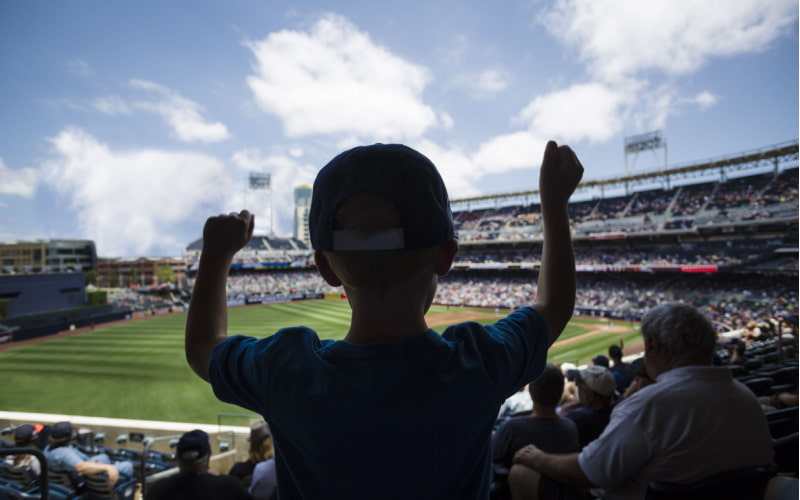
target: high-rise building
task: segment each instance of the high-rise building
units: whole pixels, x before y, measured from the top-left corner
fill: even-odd
[[[295,186],[294,193],[295,208],[294,219],[294,237],[303,242],[310,247],[310,240],[308,222],[312,191],[312,187],[308,185]]]

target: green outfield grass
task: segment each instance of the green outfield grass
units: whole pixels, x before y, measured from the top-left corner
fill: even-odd
[[[186,363],[183,352],[184,314],[174,314],[99,328],[85,334],[14,348],[0,353],[0,406],[1,410],[201,423],[216,423],[217,414],[223,412],[241,413],[243,409],[217,401],[208,385],[193,374]],[[314,328],[322,338],[340,339],[349,326],[349,309],[345,301],[311,301],[237,308],[229,310],[230,334],[265,336],[284,326],[303,325]],[[630,334],[603,334],[579,343],[552,349],[549,356],[551,361],[581,363],[607,351],[607,346],[623,337],[628,344],[638,337],[637,331]],[[562,340],[586,333],[592,325],[591,320],[573,319],[562,335]],[[431,307],[431,313],[454,312],[443,307]],[[608,321],[595,320],[594,324],[605,325]]]

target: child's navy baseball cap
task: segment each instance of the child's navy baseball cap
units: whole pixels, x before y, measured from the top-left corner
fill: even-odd
[[[456,239],[456,235],[448,195],[442,179],[434,164],[425,156],[406,146],[398,144],[376,144],[369,146],[360,146],[341,153],[329,162],[319,173],[314,183],[309,218],[310,238],[314,249],[324,251],[364,251],[426,248]],[[401,227],[379,232],[365,237],[346,231],[335,229],[334,224],[337,208],[351,196],[360,193],[369,193],[379,195],[391,201],[400,213]]]

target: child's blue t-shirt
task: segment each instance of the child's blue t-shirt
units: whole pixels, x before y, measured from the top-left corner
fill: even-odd
[[[540,375],[545,365],[548,345],[545,323],[536,310],[525,307],[489,326],[471,322],[450,326],[440,335],[432,330],[400,342],[357,344],[342,341],[320,340],[314,331],[305,327],[286,328],[265,339],[233,335],[215,347],[208,368],[213,389],[218,399],[246,408],[263,416],[270,426],[275,446],[278,495],[282,500],[298,498],[405,499],[488,498],[491,479],[491,433],[499,407],[506,398]]]

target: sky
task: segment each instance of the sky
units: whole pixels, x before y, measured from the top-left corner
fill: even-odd
[[[451,199],[537,189],[538,168],[547,139],[572,146],[585,167],[584,180],[605,179],[625,174],[624,138],[660,129],[668,148],[628,157],[629,171],[640,172],[713,158],[798,139],[798,0],[511,0],[500,2],[461,0],[396,2],[256,0],[22,1],[0,0],[0,242],[64,238],[92,238],[101,257],[180,256],[184,247],[199,237],[206,217],[246,208],[256,215],[256,233],[292,236],[293,187],[312,183],[316,172],[336,154],[353,146],[378,142],[408,144],[433,160],[444,177]],[[247,178],[253,172],[271,175],[271,190],[247,190]]]

